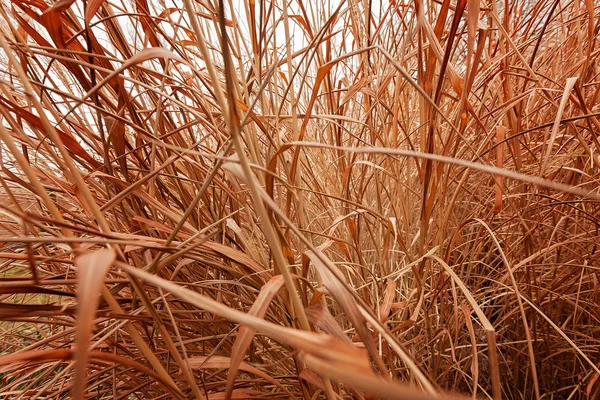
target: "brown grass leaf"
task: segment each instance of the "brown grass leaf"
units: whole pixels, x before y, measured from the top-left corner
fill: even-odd
[[[44,13],[57,12],[61,12],[66,10],[77,0],[60,0],[56,2],[52,5],[53,6],[47,8],[44,12]]]
[[[93,17],[102,5],[103,4],[105,0],[88,0],[86,9],[85,10],[85,22],[87,26],[90,22]]]
[[[385,292],[384,293],[384,299],[380,305],[379,312],[379,317],[381,322],[384,323],[387,321],[396,293],[396,289],[397,285],[395,281],[391,279],[387,279]]]
[[[562,96],[551,133],[551,135],[546,145],[546,149],[542,163],[540,171],[540,175],[543,176],[548,165],[551,153],[552,153],[554,143],[558,134],[561,123],[562,116],[565,108],[569,99],[570,93],[578,79],[577,77],[569,77],[566,81]]]
[[[380,357],[376,348],[370,332],[367,328],[366,320],[361,313],[357,305],[356,301],[349,292],[342,274],[331,262],[328,267],[312,250],[305,253],[317,269],[323,281],[323,285],[344,310],[348,318],[354,325],[364,345],[382,373],[385,373],[385,367]]]
[[[497,142],[499,144],[496,150],[496,168],[503,168],[504,154],[504,140],[506,132],[506,127],[502,126],[496,127]],[[499,213],[502,209],[503,185],[503,178],[499,175],[495,175],[495,196],[494,213]]]
[[[586,386],[586,395],[589,397],[595,384],[600,377],[600,373],[596,372],[595,372],[591,378]]]
[[[226,394],[231,394],[233,389],[234,382],[237,371],[240,367],[244,356],[253,339],[256,332],[251,328],[243,324],[239,329],[238,335],[233,345],[231,353],[231,363],[228,375],[226,389]],[[249,314],[263,319],[269,305],[278,292],[284,284],[283,276],[278,275],[273,277],[262,287],[258,296],[251,308]]]
[[[309,354],[300,353],[300,357],[306,364],[309,368],[322,376],[325,376],[349,386],[384,399],[405,400],[433,400],[441,397],[435,395],[427,394],[406,386],[402,386],[392,381],[389,381],[375,375],[372,370],[355,369],[353,365],[340,364],[334,361],[321,359]],[[457,395],[446,395],[441,398],[447,400],[466,400],[465,398]]]
[[[100,298],[101,288],[104,283],[104,278],[106,274],[116,258],[116,252],[112,249],[103,249],[94,252],[88,253],[78,256],[75,260],[77,271],[78,286],[77,291],[78,308],[77,317],[78,322],[77,329],[77,336],[75,352],[75,373],[72,391],[73,398],[78,399],[83,398],[86,382],[86,371],[87,367],[89,343],[93,327],[92,322],[95,318]]]
[[[319,328],[324,332],[333,336],[347,343],[352,343],[342,328],[326,307],[320,304],[316,304],[306,308],[306,314],[309,322]]]

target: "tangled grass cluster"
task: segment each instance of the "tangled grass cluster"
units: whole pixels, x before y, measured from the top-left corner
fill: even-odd
[[[228,399],[281,398],[431,399],[435,398],[546,399],[600,398],[599,182],[600,4],[592,0],[488,1],[471,0],[219,1],[203,0],[4,0],[0,5],[0,398]]]

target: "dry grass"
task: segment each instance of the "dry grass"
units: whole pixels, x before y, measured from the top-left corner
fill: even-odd
[[[431,399],[437,396],[505,399],[579,399],[600,397],[599,178],[600,6],[592,0],[487,2],[461,0],[308,2],[231,1],[67,0],[16,0],[2,2],[0,50],[0,244],[0,398],[162,398]]]

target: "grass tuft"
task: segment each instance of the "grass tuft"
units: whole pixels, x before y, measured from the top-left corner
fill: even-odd
[[[592,1],[366,1],[324,2],[320,1],[2,0],[0,12],[0,398],[223,399],[286,398],[493,399],[600,399],[600,262],[597,254],[600,222],[599,5]]]

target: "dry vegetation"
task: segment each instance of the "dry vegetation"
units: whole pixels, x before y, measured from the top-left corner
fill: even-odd
[[[439,396],[506,399],[579,399],[600,397],[600,263],[598,258],[600,134],[599,3],[589,0],[494,1],[464,0],[306,1],[140,0],[17,0],[1,2],[0,71],[0,398],[162,398],[431,399]]]

